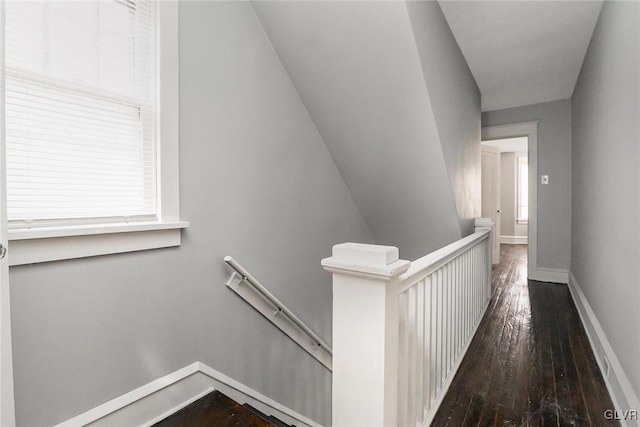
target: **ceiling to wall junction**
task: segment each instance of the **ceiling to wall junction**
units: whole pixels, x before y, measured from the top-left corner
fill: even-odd
[[[487,111],[564,99],[571,97],[594,29],[602,6],[602,1],[440,1],[438,1],[482,94],[482,111]]]

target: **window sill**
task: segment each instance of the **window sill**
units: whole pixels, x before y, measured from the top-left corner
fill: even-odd
[[[189,227],[189,223],[184,221],[173,221],[171,222],[146,222],[122,224],[110,224],[54,227],[9,230],[9,246],[8,257],[10,266],[79,258],[168,247],[179,246],[181,242],[181,229]]]
[[[518,220],[515,222],[519,225],[528,225],[528,220]]]

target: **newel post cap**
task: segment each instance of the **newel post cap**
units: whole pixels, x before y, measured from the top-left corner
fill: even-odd
[[[408,261],[399,259],[399,251],[397,247],[377,245],[354,243],[344,243],[333,246],[331,257],[322,260],[322,265],[324,269],[333,273],[364,277],[380,280],[388,280],[405,272],[412,264]]]
[[[481,227],[491,228],[495,225],[494,224],[491,218],[488,218],[479,217],[475,218],[475,226],[476,228]]]

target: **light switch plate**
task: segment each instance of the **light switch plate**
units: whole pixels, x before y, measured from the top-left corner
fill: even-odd
[[[542,185],[546,185],[549,184],[549,175],[541,175],[541,183]]]

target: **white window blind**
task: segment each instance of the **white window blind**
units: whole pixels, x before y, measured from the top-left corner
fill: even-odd
[[[157,199],[155,124],[155,33],[152,1],[110,0],[106,1],[6,1],[6,94],[7,208],[10,227],[143,220],[157,219]]]

